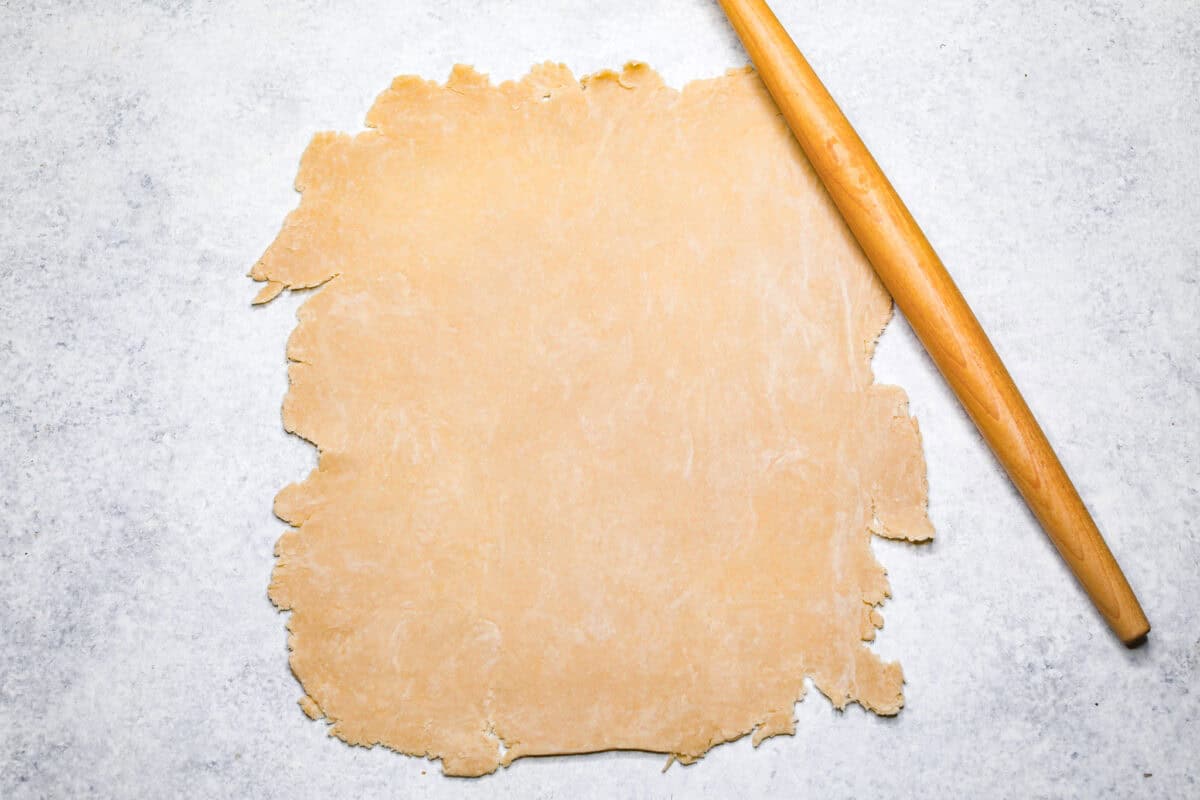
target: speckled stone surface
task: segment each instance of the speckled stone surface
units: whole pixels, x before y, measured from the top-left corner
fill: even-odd
[[[908,706],[896,720],[834,710],[816,694],[799,706],[797,736],[719,747],[698,765],[661,772],[662,757],[635,753],[526,760],[478,782],[442,778],[435,764],[333,741],[295,706],[301,691],[286,667],[284,621],[264,595],[281,524],[269,513],[274,492],[312,467],[314,451],[280,429],[285,344],[300,296],[252,311],[247,271],[297,200],[290,187],[301,151],[315,130],[357,130],[372,99],[399,72],[443,78],[458,60],[507,79],[550,57],[582,73],[644,59],[675,85],[745,62],[717,7],[706,0],[535,3],[483,2],[216,4],[6,3],[0,6],[0,706],[0,797],[856,797],[1200,797],[1200,495],[1200,199],[1200,8],[1185,2],[783,2],[776,9],[833,90],[959,280],[1105,530],[1156,628],[1147,646],[1128,652],[1103,628],[903,323],[888,330],[876,361],[879,378],[906,386],[924,431],[937,542],[928,547],[876,542],[895,589],[877,649],[905,664]]]

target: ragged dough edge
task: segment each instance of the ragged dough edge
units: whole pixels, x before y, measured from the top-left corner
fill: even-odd
[[[288,215],[277,238],[250,271],[249,277],[264,284],[251,303],[267,304],[285,291],[317,289],[343,272],[335,252],[305,253],[303,237],[309,218],[334,216],[325,197],[339,188],[314,185],[314,166],[329,160],[329,154],[373,137],[394,135],[397,115],[416,98],[454,95],[468,101],[473,95],[488,96],[499,93],[517,109],[531,103],[587,102],[588,93],[615,92],[631,96],[662,91],[668,98],[667,110],[683,96],[713,83],[720,78],[692,81],[679,90],[666,86],[657,73],[641,62],[629,62],[620,72],[607,70],[577,79],[565,65],[548,62],[534,67],[523,78],[493,86],[488,77],[467,66],[456,65],[444,85],[414,76],[400,76],[378,98],[366,118],[367,130],[352,136],[344,133],[318,133],[304,152],[295,187],[301,196],[299,206]],[[884,568],[876,562],[878,582],[863,594],[862,646],[855,652],[854,677],[803,674],[840,711],[853,702],[881,716],[896,715],[903,706],[903,674],[898,662],[883,662],[868,645],[884,623],[879,609],[891,594]],[[919,468],[914,471],[915,485],[879,485],[880,496],[871,498],[874,519],[868,530],[878,537],[925,543],[934,535],[927,516],[927,484],[919,426],[908,412],[907,398],[901,387],[872,383],[865,394],[891,406],[891,429],[916,440]],[[288,586],[291,566],[287,554],[323,500],[318,487],[322,474],[334,468],[339,459],[285,413],[285,428],[316,446],[320,463],[303,482],[287,485],[275,499],[275,514],[292,527],[281,536],[275,548],[277,562],[267,594],[280,611],[293,610]],[[489,719],[480,733],[498,745],[495,760],[466,752],[403,749],[388,743],[361,737],[322,707],[319,688],[306,689],[298,704],[309,718],[327,721],[330,734],[352,745],[370,748],[378,744],[403,753],[441,761],[445,775],[482,776],[525,756],[542,754],[525,751],[519,741],[507,741]],[[670,760],[689,765],[701,759],[712,747],[750,735],[755,748],[770,737],[795,734],[794,705],[765,711],[748,729],[722,730],[685,749],[669,752]],[[920,497],[920,513],[901,519],[890,516],[887,489]],[[877,340],[891,318],[890,307],[876,334],[864,343],[866,360],[871,361]],[[302,682],[293,662],[297,639],[288,620],[289,662],[298,681]],[[302,374],[289,371],[289,395],[304,383]],[[304,308],[315,299],[310,297],[301,307],[301,320],[292,336],[297,339],[304,327]],[[752,67],[728,70],[726,76],[754,76]],[[289,341],[288,363],[303,365],[309,362],[296,356]],[[802,702],[806,693],[800,685],[793,702]],[[879,438],[885,444],[895,439],[889,432]]]
[[[872,533],[881,538],[906,541],[917,544],[930,543],[936,534],[928,516],[928,483],[924,457],[924,446],[918,420],[910,414],[907,394],[901,386],[876,383],[872,367],[868,395],[882,399],[890,399],[892,405],[891,428],[914,439],[915,446],[912,450],[920,464],[909,464],[915,482],[903,488],[909,492],[909,505],[916,498],[916,513],[903,519],[892,519],[891,515],[895,510],[884,510],[884,517],[879,516],[880,497],[872,497],[873,522],[870,527]],[[894,316],[894,305],[889,302],[889,308],[876,333],[865,343],[868,366],[872,366],[879,340]],[[890,432],[881,441],[896,442]],[[863,636],[868,641],[874,639],[873,631],[870,637]],[[881,621],[875,628],[883,627]]]
[[[296,243],[308,219],[327,209],[319,196],[322,187],[313,185],[314,166],[336,148],[352,146],[361,140],[394,134],[392,127],[400,111],[413,100],[451,94],[467,98],[473,95],[499,93],[514,103],[512,111],[531,104],[585,100],[587,91],[656,92],[666,93],[672,104],[691,92],[701,91],[720,78],[692,80],[679,90],[666,86],[658,73],[642,62],[630,61],[619,71],[605,70],[578,78],[563,64],[548,61],[533,67],[523,78],[493,86],[488,76],[467,65],[455,64],[445,84],[412,75],[398,76],[376,99],[365,120],[366,130],[353,135],[340,132],[323,132],[316,134],[302,155],[295,188],[300,197],[299,205],[287,216],[277,237],[248,273],[248,277],[265,284],[251,300],[252,305],[268,304],[285,291],[313,289],[338,276],[341,266],[317,259],[305,260]],[[752,66],[728,69],[724,75],[752,77],[755,73]]]

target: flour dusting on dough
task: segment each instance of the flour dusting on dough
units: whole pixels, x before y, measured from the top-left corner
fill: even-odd
[[[270,597],[289,617],[291,665],[304,690],[301,707],[346,742],[440,759],[446,774],[482,775],[523,756],[628,749],[662,752],[688,764],[717,744],[752,733],[754,743],[794,730],[793,709],[807,678],[839,708],[853,701],[888,716],[902,707],[902,670],[869,650],[890,587],[870,548],[871,534],[919,541],[931,537],[920,438],[902,389],[874,384],[869,360],[891,304],[753,73],[742,70],[673,91],[642,64],[578,81],[565,67],[547,64],[498,87],[467,67],[456,67],[445,85],[403,76],[377,99],[361,135],[319,134],[304,153],[296,184],[303,198],[251,274],[265,285],[255,302],[267,302],[284,290],[322,286],[303,305],[288,345],[290,388],[284,403],[284,426],[319,447],[319,468],[277,496],[275,512],[293,526],[279,539]]]

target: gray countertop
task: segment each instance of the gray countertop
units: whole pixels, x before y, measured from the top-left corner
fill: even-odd
[[[286,384],[283,351],[301,295],[252,310],[247,272],[298,198],[290,189],[300,153],[315,130],[357,130],[374,96],[401,72],[443,79],[459,60],[501,79],[517,77],[537,60],[565,61],[580,74],[643,59],[675,86],[746,61],[716,6],[706,0],[648,0],[636,3],[465,2],[241,4],[161,1],[144,3],[9,3],[0,8],[0,600],[0,797],[562,797],[819,796],[1198,797],[1200,777],[1200,496],[1200,7],[1188,2],[784,2],[776,8],[873,150],[959,281],[1095,513],[1155,626],[1147,646],[1127,651],[1108,634],[900,319],[886,333],[875,364],[879,379],[906,387],[923,430],[937,542],[926,547],[876,541],[894,587],[877,650],[905,666],[908,707],[894,720],[852,709],[840,714],[815,692],[798,707],[798,732],[752,749],[747,740],[717,748],[701,763],[660,774],[663,757],[632,752],[522,761],[479,782],[443,778],[437,765],[385,751],[348,748],[301,715],[285,652],[284,620],[264,595],[281,524],[270,514],[273,493],[312,468],[313,449],[282,431],[278,412]]]

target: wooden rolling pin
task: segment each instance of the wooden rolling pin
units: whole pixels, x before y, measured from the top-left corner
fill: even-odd
[[[973,313],[916,222],[857,134],[764,0],[719,0],[774,100],[879,277],[1069,567],[1113,631],[1127,645],[1139,643],[1151,628],[1130,586],[1047,439]]]

